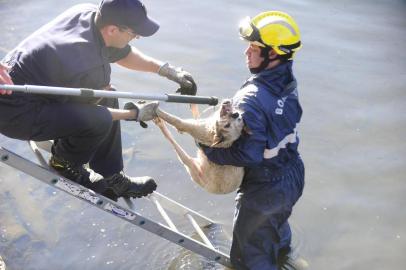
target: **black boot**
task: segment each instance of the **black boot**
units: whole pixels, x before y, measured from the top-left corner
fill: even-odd
[[[129,198],[133,197],[137,198],[145,196],[153,192],[157,186],[154,180],[150,176],[136,177],[130,177],[121,172],[105,178],[101,175],[95,172],[89,168],[85,168],[84,165],[77,165],[60,158],[53,155],[49,162],[50,166],[57,171],[60,175],[107,197],[115,201],[120,197],[124,197]]]
[[[128,198],[132,197],[139,198],[147,195],[152,193],[157,188],[157,184],[155,182],[152,178],[148,176],[136,177],[130,177],[126,175],[122,172],[114,174],[110,177],[105,178],[107,186],[107,191],[102,195],[104,195],[116,201],[118,197],[123,197]]]
[[[85,168],[84,165],[74,164],[54,155],[50,158],[49,164],[52,168],[58,172],[58,174],[81,185],[93,190],[98,193],[102,193],[106,190],[107,186],[105,181],[103,181],[103,176],[99,174],[88,168]]]

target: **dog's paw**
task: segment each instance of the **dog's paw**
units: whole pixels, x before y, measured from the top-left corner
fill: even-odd
[[[152,120],[154,123],[155,124],[159,127],[160,127],[164,126],[164,122],[161,118],[157,117]]]

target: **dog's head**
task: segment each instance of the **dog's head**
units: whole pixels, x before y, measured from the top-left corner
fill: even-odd
[[[244,123],[240,112],[233,108],[232,104],[230,100],[224,100],[221,105],[219,112],[219,117],[216,121],[216,133],[214,142],[211,146],[222,147],[226,147],[230,146],[233,142],[239,138],[244,127]]]

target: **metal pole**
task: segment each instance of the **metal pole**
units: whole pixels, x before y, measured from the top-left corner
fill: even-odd
[[[123,98],[143,100],[155,100],[168,102],[181,103],[206,104],[214,106],[218,104],[218,98],[214,97],[202,96],[176,95],[168,94],[158,94],[154,95],[146,94],[137,94],[130,92],[100,90],[98,90],[83,88],[52,87],[50,86],[26,85],[14,85],[0,84],[0,89],[26,93],[33,94],[67,95],[72,96],[90,97],[101,98]]]

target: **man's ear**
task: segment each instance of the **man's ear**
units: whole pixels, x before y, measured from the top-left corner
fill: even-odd
[[[118,32],[118,27],[114,25],[107,25],[103,27],[102,31],[108,35],[108,36],[112,36],[114,35],[117,30]]]
[[[276,50],[271,49],[269,52],[269,59],[272,59],[270,60],[277,58],[278,56],[278,54],[274,51]]]

